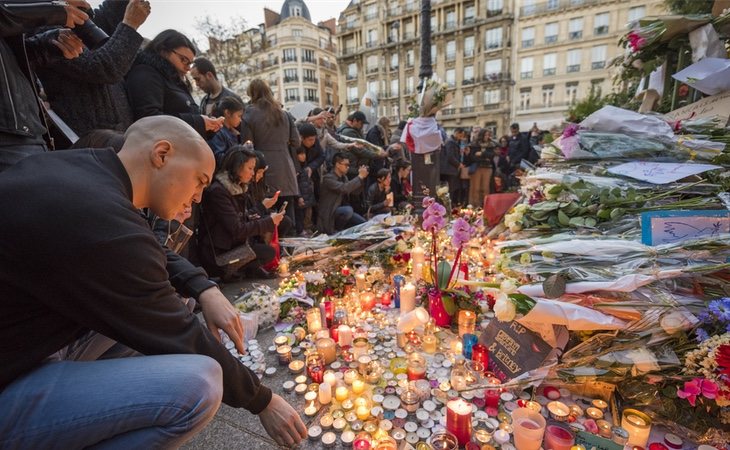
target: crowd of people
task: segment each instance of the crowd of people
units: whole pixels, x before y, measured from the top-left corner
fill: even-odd
[[[7,213],[0,221],[0,233],[15,239],[0,242],[0,296],[0,339],[8,345],[0,345],[0,447],[93,446],[103,442],[126,448],[178,445],[206,426],[222,401],[258,414],[266,430],[282,445],[293,445],[307,435],[299,414],[221,347],[219,329],[227,333],[241,351],[243,334],[237,314],[215,283],[242,277],[272,278],[279,253],[278,237],[329,234],[364,223],[372,217],[409,208],[414,192],[410,153],[401,139],[408,122],[392,125],[386,116],[370,124],[364,112],[354,111],[338,124],[339,110],[332,105],[316,107],[298,121],[281,106],[264,80],[250,80],[245,101],[220,81],[212,62],[198,55],[194,43],[180,32],[166,29],[146,44],[137,30],[152,12],[147,0],[105,1],[93,12],[84,0],[0,3],[0,184]],[[514,187],[522,163],[538,160],[542,134],[536,128],[525,134],[513,123],[509,134],[496,139],[488,128],[457,129],[443,139],[439,170],[455,205],[481,205],[486,195]],[[233,272],[222,257],[239,249],[248,249],[252,256]],[[186,248],[170,249],[172,230],[190,229],[193,238]],[[76,425],[57,420],[76,396],[90,399],[78,405]],[[196,103],[190,77],[205,96]],[[202,310],[205,326],[191,313]],[[69,148],[84,150],[48,152]]]

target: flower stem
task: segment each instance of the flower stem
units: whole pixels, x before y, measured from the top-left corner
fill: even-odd
[[[451,269],[447,284],[447,290],[451,284],[452,279],[457,267],[458,267],[459,262],[463,247],[463,246],[463,245],[458,248],[454,263]]]

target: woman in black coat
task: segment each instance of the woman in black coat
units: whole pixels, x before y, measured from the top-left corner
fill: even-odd
[[[222,126],[223,118],[214,118],[200,114],[199,108],[191,94],[191,85],[185,76],[189,69],[196,54],[195,47],[187,37],[175,30],[165,30],[157,35],[137,56],[126,78],[128,97],[135,120],[152,115],[170,115],[180,118],[189,124],[205,138],[208,131],[217,132]]]
[[[242,245],[248,243],[256,254],[257,258],[243,268],[250,275],[262,278],[272,278],[276,276],[260,268],[275,258],[275,251],[273,247],[253,238],[274,230],[284,218],[284,213],[273,213],[260,218],[257,211],[248,211],[246,189],[253,177],[256,160],[255,153],[240,146],[232,148],[224,159],[220,169],[216,174],[213,181],[203,194],[199,251],[202,265],[210,276],[220,276],[222,271],[215,261],[215,256]]]

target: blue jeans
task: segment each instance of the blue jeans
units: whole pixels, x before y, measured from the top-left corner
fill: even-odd
[[[353,208],[350,206],[341,206],[335,209],[334,216],[335,230],[340,231],[363,223],[367,221],[360,215],[354,212]]]
[[[0,449],[43,448],[71,449],[88,447],[100,449],[162,448],[179,447],[199,432],[210,422],[220,406],[223,391],[221,366],[214,360],[202,355],[166,355],[130,357],[90,361],[58,360],[56,355],[31,372],[17,379],[0,391]]]

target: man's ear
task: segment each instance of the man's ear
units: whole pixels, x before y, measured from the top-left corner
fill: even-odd
[[[164,166],[168,160],[172,152],[172,144],[167,140],[160,140],[155,143],[153,149],[151,153],[151,161],[153,166],[158,169]]]

